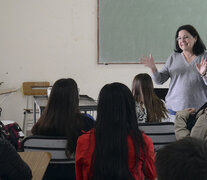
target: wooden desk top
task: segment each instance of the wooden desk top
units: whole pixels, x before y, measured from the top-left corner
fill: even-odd
[[[51,158],[51,154],[48,152],[18,152],[18,153],[22,159],[26,162],[32,171],[32,172],[33,177],[32,180],[41,180],[43,177],[49,163]]]

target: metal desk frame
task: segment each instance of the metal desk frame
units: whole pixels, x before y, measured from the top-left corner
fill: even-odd
[[[86,95],[80,95],[79,103],[80,111],[84,111],[84,113],[87,113],[87,111],[96,111],[97,109],[97,102],[93,99],[90,97]],[[34,123],[36,123],[36,111],[37,107],[39,111],[39,115],[41,115],[43,111],[46,106],[48,101],[48,97],[46,96],[33,96],[34,100],[33,112],[34,118]]]

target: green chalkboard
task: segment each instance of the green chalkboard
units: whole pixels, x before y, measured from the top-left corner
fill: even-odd
[[[148,55],[152,53],[156,63],[164,63],[168,57],[173,52],[174,46],[174,39],[175,33],[178,27],[184,24],[192,24],[197,30],[205,44],[207,41],[207,0],[98,0],[98,63],[102,64],[117,63],[137,63],[139,58],[143,55]]]

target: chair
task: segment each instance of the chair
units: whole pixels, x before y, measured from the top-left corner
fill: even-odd
[[[33,112],[38,110],[35,109],[34,111],[34,108],[29,108],[29,97],[36,96],[42,96],[47,95],[47,89],[50,85],[50,83],[45,81],[43,82],[23,82],[22,85],[22,91],[23,95],[27,96],[27,104],[25,109],[24,110],[23,130],[23,131],[26,136],[29,133],[26,131],[34,125],[34,121],[36,118],[37,117],[32,118],[30,117],[29,119],[29,115],[33,114],[33,116],[35,115],[36,117],[36,113]],[[31,103],[34,104],[34,102]]]
[[[176,141],[176,139],[174,129],[174,123],[172,122],[162,122],[160,123],[140,123],[139,126],[140,130],[144,131],[146,135],[147,135],[152,139],[155,151],[155,152],[164,146],[175,141]]]
[[[67,157],[65,153],[65,149],[66,147],[67,141],[66,137],[61,137],[47,136],[43,136],[31,135],[33,136],[29,136],[24,139],[23,138],[22,144],[23,150],[24,152],[33,151],[43,151],[50,152],[51,154],[51,159],[50,164],[61,163],[65,164],[66,163],[74,163],[74,156],[70,161]]]
[[[22,86],[23,94],[26,95],[32,96],[37,95],[47,95],[47,89],[50,85],[50,83],[48,82],[23,82]]]
[[[43,177],[46,171],[49,164],[51,158],[51,154],[47,152],[18,152],[18,153],[23,160],[27,163],[30,168],[32,172],[32,176],[33,176],[32,180],[41,180]]]
[[[38,152],[36,151],[41,151],[50,152],[51,154],[51,160],[49,164],[48,168],[45,174],[44,179],[49,179],[49,180],[65,178],[66,179],[75,179],[75,163],[74,156],[71,156],[71,159],[68,159],[65,153],[65,149],[66,147],[67,141],[66,137],[62,137],[42,136],[27,136],[22,142],[22,147],[24,152],[33,151]]]

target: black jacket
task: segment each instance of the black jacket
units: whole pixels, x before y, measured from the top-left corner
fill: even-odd
[[[0,179],[3,180],[31,180],[32,178],[32,173],[28,165],[24,162],[16,151],[14,147],[6,140],[0,139]]]

